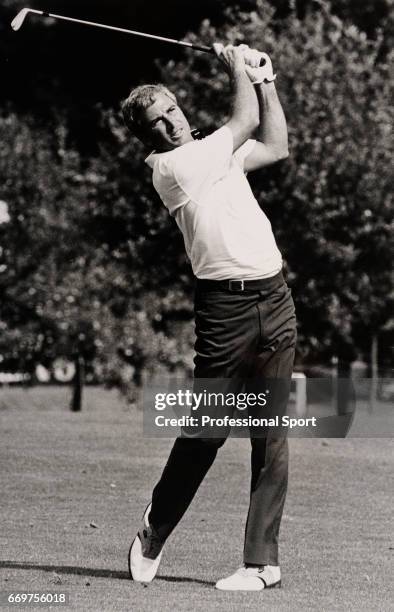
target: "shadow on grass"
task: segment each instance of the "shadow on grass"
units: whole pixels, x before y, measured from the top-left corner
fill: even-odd
[[[89,577],[107,578],[111,578],[123,580],[128,580],[131,582],[128,571],[117,571],[105,569],[70,566],[44,565],[28,563],[23,563],[6,560],[0,562],[0,568],[7,569],[15,569],[39,571],[51,572],[55,572],[59,574],[72,575],[77,575]],[[203,585],[212,586],[216,583],[182,576],[173,576],[157,575],[155,580],[162,580],[168,582],[193,583]]]

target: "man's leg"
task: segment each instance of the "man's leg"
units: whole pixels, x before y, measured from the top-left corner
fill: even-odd
[[[191,502],[200,484],[215,458],[218,448],[224,443],[225,439],[209,439],[181,437],[176,440],[160,479],[153,491],[152,501],[145,511],[140,529],[130,548],[129,555],[129,569],[131,577],[136,581],[145,582],[151,582],[157,573],[161,559],[163,546],[167,538],[180,520]]]
[[[185,513],[206,474],[214,461],[218,450],[226,439],[204,439],[198,438],[192,439],[179,437],[175,442],[161,477],[154,489],[152,497],[152,509],[149,516],[149,520],[162,540],[165,541]]]
[[[273,434],[263,438],[258,430],[251,429],[251,483],[250,504],[245,533],[244,561],[246,565],[278,565],[278,541],[280,524],[287,490],[288,472],[288,443],[284,433],[277,436]],[[289,290],[286,288],[273,299],[266,295],[258,306],[261,319],[261,351],[256,357],[254,374],[262,381],[266,381],[271,393],[268,397],[268,411],[261,410],[259,416],[282,416],[286,412],[295,352],[296,332],[294,306]]]
[[[280,525],[287,488],[288,470],[288,447],[286,438],[261,427],[250,427],[250,435],[252,447],[251,458],[251,483],[250,504],[245,532],[244,559],[244,566],[228,577],[218,581],[216,588],[223,590],[235,590],[256,591],[281,585],[281,574],[278,562],[278,539]],[[268,285],[265,291],[260,291],[260,299],[257,305],[260,333],[246,387],[247,392],[259,393],[269,391],[266,407],[249,407],[249,415],[255,417],[271,417],[285,413],[289,392],[294,356],[296,333],[294,305],[286,283],[273,286]]]
[[[206,388],[224,393],[236,391],[238,385],[243,384],[236,377],[255,339],[258,324],[255,310],[255,306],[258,296],[246,298],[253,305],[245,310],[245,296],[233,295],[226,292],[215,292],[196,296],[195,308],[196,324],[194,391],[201,391]],[[152,504],[149,520],[161,538],[165,540],[183,516],[215,458],[218,450],[224,443],[229,431],[221,428],[216,437],[207,437],[204,432],[195,438],[180,437],[176,440],[167,463],[160,479],[153,491]],[[205,414],[211,410],[209,406],[204,408]],[[212,415],[217,414],[212,406]]]
[[[255,438],[251,440],[252,446],[251,462],[252,468],[252,478],[250,504],[245,533],[244,562],[246,566],[279,565],[278,556],[278,547],[279,529],[287,490],[288,470],[288,446],[286,437],[277,438]]]

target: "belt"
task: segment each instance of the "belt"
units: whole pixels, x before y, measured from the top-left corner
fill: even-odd
[[[229,280],[196,279],[196,289],[203,291],[211,291],[248,292],[253,292],[267,289],[269,287],[279,284],[278,281],[283,282],[283,276],[281,271],[273,276],[260,279],[248,280],[235,280],[227,279]]]

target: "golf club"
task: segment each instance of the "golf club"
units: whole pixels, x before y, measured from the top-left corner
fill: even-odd
[[[23,8],[16,16],[10,24],[14,31],[18,31],[22,26],[28,14],[33,13],[44,17],[48,17],[72,22],[110,30],[142,37],[148,38],[178,45],[213,54],[214,50],[213,48],[205,45],[196,44],[185,41],[145,33],[99,23],[73,18],[38,10],[27,8]],[[265,60],[261,59],[261,65],[265,65]]]

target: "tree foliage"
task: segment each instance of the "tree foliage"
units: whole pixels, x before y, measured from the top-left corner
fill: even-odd
[[[312,11],[300,20],[294,12],[282,21],[279,34],[268,5],[260,2],[256,12],[241,15],[230,13],[227,27],[220,31],[206,22],[198,35],[205,41],[216,39],[244,42],[261,49],[261,40],[272,57],[279,76],[278,86],[289,124],[290,158],[282,167],[254,175],[253,182],[260,203],[269,213],[287,262],[289,278],[294,289],[300,321],[300,346],[306,356],[340,352],[345,346],[362,344],[362,336],[382,327],[390,315],[391,260],[390,231],[392,198],[391,141],[393,79],[389,67],[390,59],[379,61],[383,36],[370,40],[352,24],[347,26],[324,5],[319,13]],[[212,114],[216,125],[222,121],[222,113],[228,102],[219,95],[225,88],[225,77],[218,66],[191,54],[188,61],[176,68],[170,64],[163,71],[163,77],[177,90],[191,117],[195,117],[200,124],[212,126]]]
[[[70,123],[64,110],[51,106],[50,118],[5,106],[0,117],[0,200],[8,204],[10,222],[0,224],[0,327],[0,353],[10,366],[33,370],[36,363],[50,364],[56,356],[82,355],[103,381],[120,384],[131,379],[139,385],[142,377],[159,369],[192,369],[192,280],[179,231],[153,191],[142,145],[128,135],[116,108],[94,107],[94,129],[83,143],[76,137],[79,127]],[[247,43],[270,52],[278,75],[277,85],[289,123],[290,157],[286,162],[251,177],[256,196],[271,220],[285,259],[287,273],[298,307],[301,359],[322,359],[349,349],[365,350],[370,337],[390,324],[390,215],[392,187],[390,128],[393,120],[391,106],[393,78],[389,70],[390,57],[385,50],[387,33],[375,31],[373,40],[349,22],[334,15],[325,3],[290,4],[278,22],[278,8],[259,0],[242,11],[229,8],[221,23],[206,21],[187,38],[209,44],[214,40]],[[181,59],[158,62],[149,79],[159,75],[175,92],[193,126],[213,129],[224,123],[230,102],[227,80],[218,62],[208,55],[189,52]]]
[[[174,228],[169,224],[157,202],[149,199],[151,188],[147,181],[141,181],[137,166],[133,174],[132,161],[139,147],[126,146],[119,154],[120,141],[116,140],[116,152],[108,138],[99,157],[84,161],[77,151],[66,147],[67,135],[60,121],[55,125],[51,135],[34,123],[11,114],[0,120],[0,137],[3,144],[0,159],[1,199],[8,204],[9,222],[0,225],[1,254],[0,265],[1,326],[0,351],[7,367],[33,371],[37,363],[50,364],[59,356],[73,359],[79,353],[93,368],[100,380],[120,384],[126,375],[140,382],[142,369],[152,370],[158,362],[171,369],[187,365],[190,358],[186,350],[178,352],[185,336],[190,344],[191,330],[182,330],[176,342],[167,331],[169,317],[177,327],[177,311],[183,319],[191,319],[190,301],[184,296],[185,276],[174,281],[168,260],[183,260],[179,268],[185,267],[185,259],[174,246],[178,241],[171,238]],[[134,163],[141,163],[141,150]]]

